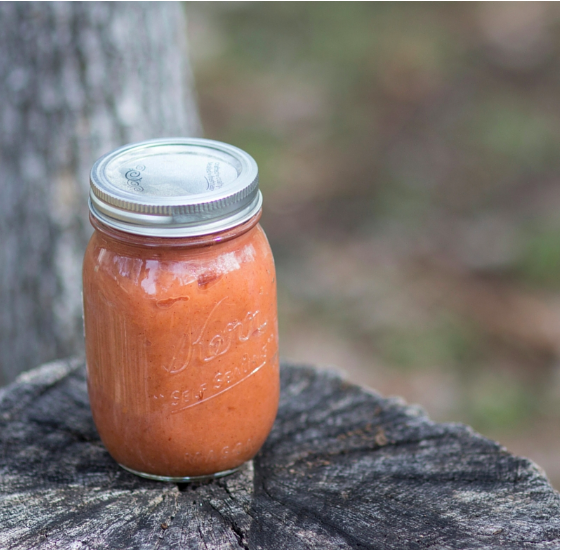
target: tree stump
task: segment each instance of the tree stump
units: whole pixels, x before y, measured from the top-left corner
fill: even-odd
[[[284,364],[281,369],[282,387],[279,414],[271,435],[256,458],[233,476],[198,484],[170,484],[141,479],[119,468],[103,447],[93,423],[88,402],[83,360],[75,359],[50,363],[23,375],[13,384],[0,391],[0,549],[72,548],[123,548],[292,549],[309,548],[328,549],[361,548],[384,549],[465,549],[469,548],[548,549],[559,548],[559,498],[539,469],[529,460],[513,456],[498,444],[480,436],[464,425],[433,423],[422,410],[347,383],[335,375],[307,367]]]

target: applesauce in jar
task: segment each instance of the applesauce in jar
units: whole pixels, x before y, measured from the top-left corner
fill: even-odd
[[[272,254],[259,220],[262,200],[258,187],[257,164],[248,154],[230,145],[202,139],[167,139],[128,145],[96,161],[91,174],[90,213],[94,232],[85,253],[83,283],[88,391],[95,424],[108,453],[124,468],[143,477],[173,481],[185,481],[228,474],[255,455],[264,442],[274,422],[279,398],[279,370],[275,272]]]

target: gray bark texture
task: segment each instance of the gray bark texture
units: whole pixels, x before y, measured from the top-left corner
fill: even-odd
[[[200,125],[193,97],[191,76],[187,62],[185,18],[180,4],[173,2],[0,2],[0,246],[0,385],[13,380],[25,367],[82,350],[81,291],[81,265],[84,249],[90,234],[87,207],[89,172],[94,159],[126,143],[158,137],[199,134]]]
[[[53,363],[24,374],[12,385],[0,391],[0,548],[5,549],[133,549],[338,549],[559,549],[559,497],[536,466],[530,460],[513,456],[498,444],[480,436],[464,425],[433,423],[421,410],[348,384],[336,376],[310,368],[282,364],[280,409],[272,433],[256,458],[236,474],[214,481],[190,485],[155,482],[141,479],[119,468],[106,452],[97,435],[89,409],[83,361],[77,359]]]

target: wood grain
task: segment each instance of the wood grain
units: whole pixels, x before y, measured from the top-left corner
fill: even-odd
[[[138,478],[120,469],[106,452],[97,435],[88,406],[84,366],[80,358],[49,364],[23,375],[13,384],[0,391],[0,549],[96,548],[321,549],[369,548],[374,549],[559,549],[559,497],[537,467],[528,460],[511,455],[498,444],[480,436],[464,425],[434,423],[419,409],[349,384],[335,375],[307,367],[282,364],[282,390],[279,414],[273,430],[260,454],[237,474],[215,481],[191,485],[158,483]]]

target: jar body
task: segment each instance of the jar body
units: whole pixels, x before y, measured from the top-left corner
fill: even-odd
[[[87,248],[83,268],[84,313],[89,398],[96,427],[108,451],[119,464],[140,474],[173,479],[212,475],[233,469],[254,456],[265,441],[276,416],[279,393],[279,370],[275,272],[271,251],[264,233],[256,221],[239,234],[195,244],[188,239],[146,239],[108,232],[98,224]]]

